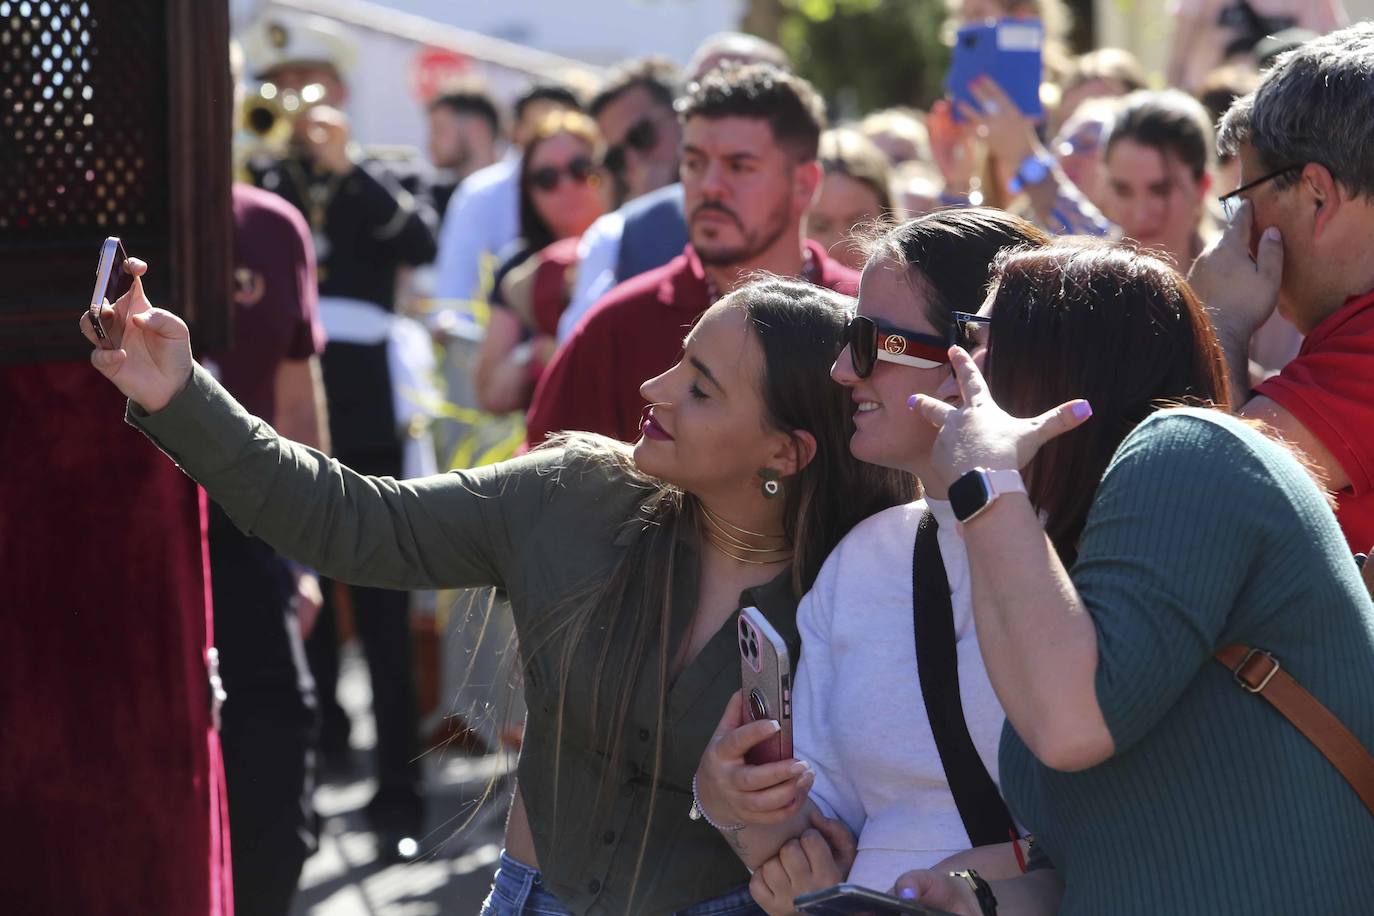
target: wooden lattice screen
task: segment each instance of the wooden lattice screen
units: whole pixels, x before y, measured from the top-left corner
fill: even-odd
[[[230,260],[229,146],[231,95],[227,58],[227,11],[224,0],[0,0],[0,277],[0,362],[25,362],[80,357],[89,349],[76,333],[76,320],[89,302],[99,246],[107,235],[121,236],[129,253],[151,263],[147,286],[155,302],[173,307],[190,320],[199,345],[216,346],[226,340]]]

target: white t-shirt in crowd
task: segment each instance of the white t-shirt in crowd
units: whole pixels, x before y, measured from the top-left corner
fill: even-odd
[[[797,612],[803,652],[796,676],[793,707],[795,756],[813,764],[817,778],[810,797],[826,815],[840,818],[858,838],[858,854],[848,881],[885,892],[904,871],[930,866],[971,844],[952,797],[928,722],[917,673],[913,616],[913,552],[917,527],[927,505],[939,524],[938,541],[951,590],[962,704],[973,743],[994,781],[998,780],[997,755],[1004,714],[987,677],[973,624],[967,555],[948,501],[931,499],[885,510],[856,526],[833,551]]]
[[[519,235],[519,179],[521,158],[517,152],[513,152],[497,163],[479,170],[466,178],[450,200],[441,224],[434,274],[434,296],[441,300],[467,301],[480,293],[482,258],[487,255],[495,256]]]

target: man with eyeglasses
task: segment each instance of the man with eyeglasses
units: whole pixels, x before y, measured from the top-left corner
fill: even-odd
[[[1233,401],[1242,415],[1264,421],[1304,451],[1337,499],[1337,515],[1352,549],[1366,551],[1374,542],[1374,257],[1369,256],[1374,232],[1374,68],[1374,23],[1364,22],[1305,44],[1281,59],[1255,91],[1237,100],[1221,120],[1218,143],[1222,151],[1240,157],[1240,186],[1221,199],[1231,224],[1223,236],[1194,266],[1189,280],[1211,313],[1228,361]],[[1248,346],[1253,331],[1276,310],[1306,336],[1298,355],[1277,375],[1251,389]]]
[[[650,57],[631,62],[619,69],[589,105],[589,112],[597,122],[606,145],[604,165],[615,181],[620,204],[675,182],[681,130],[672,107],[681,85],[677,67],[663,58]]]
[[[647,58],[624,66],[589,105],[608,146],[602,163],[615,183],[620,208],[599,218],[580,238],[569,305],[560,316],[558,337],[565,340],[581,316],[618,282],[665,264],[680,253],[687,240],[680,183],[676,184],[681,128],[672,105],[681,88],[679,73],[669,62],[658,58]]]

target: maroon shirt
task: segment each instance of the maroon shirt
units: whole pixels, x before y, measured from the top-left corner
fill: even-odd
[[[324,350],[325,335],[318,313],[315,255],[308,227],[298,210],[278,195],[238,182],[232,190],[235,229],[232,343],[228,351],[211,354],[220,381],[248,411],[272,424],[275,420],[275,383],[277,368],[283,360],[303,360]]]
[[[1330,451],[1347,475],[1349,486],[1336,493],[1338,520],[1353,552],[1368,552],[1374,544],[1374,290],[1352,298],[1306,335],[1298,354],[1280,373],[1259,385],[1255,393],[1269,398],[1290,412],[1300,423]]]
[[[527,442],[534,446],[556,431],[575,430],[604,434],[627,442],[639,439],[641,417],[645,403],[639,392],[640,384],[671,368],[681,356],[683,339],[701,313],[710,305],[704,268],[690,244],[681,255],[661,267],[625,281],[612,290],[587,313],[544,371],[527,417]],[[818,284],[851,296],[857,294],[858,274],[827,257],[822,246],[809,240],[806,244],[819,270]]]

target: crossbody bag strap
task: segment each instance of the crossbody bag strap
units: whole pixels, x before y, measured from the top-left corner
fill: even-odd
[[[1346,779],[1370,811],[1374,815],[1374,757],[1336,716],[1280,666],[1279,660],[1266,651],[1242,645],[1229,645],[1217,651],[1213,657],[1229,670],[1240,687],[1265,699],[1316,747]]]
[[[948,581],[937,538],[938,524],[928,511],[918,526],[913,559],[913,618],[919,681],[930,728],[959,814],[974,847],[1006,842],[1018,836],[1014,822],[997,787],[988,772],[970,736],[961,701],[953,607]]]

